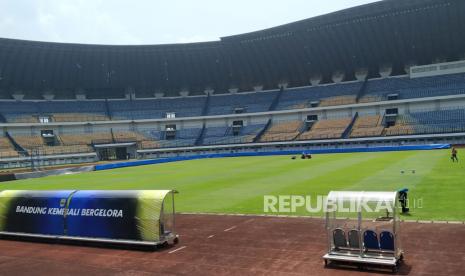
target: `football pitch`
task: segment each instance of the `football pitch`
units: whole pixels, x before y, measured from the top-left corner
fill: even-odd
[[[176,200],[177,211],[184,212],[234,213],[251,214],[263,214],[264,195],[302,195],[314,198],[318,195],[325,195],[332,190],[376,191],[391,191],[406,188],[410,189],[409,197],[411,201],[411,214],[402,218],[414,220],[442,220],[465,221],[465,159],[458,163],[451,163],[449,150],[437,150],[433,151],[416,151],[336,154],[313,155],[312,160],[301,160],[299,155],[295,161],[289,156],[247,157],[196,160],[126,168],[70,175],[55,176],[1,183],[0,189],[31,189],[35,190],[76,189],[86,190],[105,189],[177,189],[180,193]],[[307,215],[318,216],[322,213],[307,213],[303,207],[296,213],[286,213],[282,215]]]

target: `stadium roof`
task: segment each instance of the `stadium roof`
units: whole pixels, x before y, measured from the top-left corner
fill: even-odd
[[[44,93],[53,93],[58,98],[74,98],[76,90],[83,90],[89,98],[101,98],[122,97],[128,88],[134,88],[138,97],[152,96],[157,92],[164,92],[166,96],[178,96],[181,90],[190,90],[190,95],[203,94],[206,88],[214,89],[216,93],[226,93],[229,87],[236,87],[242,90],[250,90],[257,85],[262,85],[266,88],[275,88],[282,80],[292,86],[307,86],[311,76],[321,75],[325,81],[329,81],[332,73],[339,71],[345,72],[346,80],[353,80],[355,71],[361,68],[368,68],[371,76],[377,76],[379,65],[392,64],[394,74],[402,74],[405,63],[428,64],[438,59],[448,61],[463,58],[465,53],[465,0],[385,0],[260,31],[235,36],[223,37],[221,41],[183,44],[126,46],[98,45],[39,42],[10,39],[0,39],[0,98],[8,98],[16,91],[21,91],[29,98],[41,98]]]

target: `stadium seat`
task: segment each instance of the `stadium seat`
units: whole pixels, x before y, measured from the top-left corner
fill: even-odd
[[[366,250],[379,250],[380,248],[380,247],[377,234],[375,231],[371,230],[366,230],[365,232],[364,230],[363,238],[364,246]]]
[[[58,122],[80,122],[105,121],[110,119],[105,115],[103,114],[83,113],[54,113],[52,117],[53,117],[53,121]]]
[[[349,230],[348,234],[348,238],[349,246],[351,248],[357,249],[355,248],[360,248],[360,231],[355,229],[351,229],[353,230]]]
[[[380,235],[380,246],[381,250],[387,250],[394,251],[394,235],[389,231],[382,231]]]
[[[273,124],[263,135],[260,140],[262,142],[285,141],[293,140],[299,135],[301,127],[302,127],[303,123],[302,121],[285,121],[283,122],[278,122]]]
[[[96,132],[94,133],[85,133],[67,134],[63,134],[58,136],[59,139],[63,145],[90,145],[96,143],[96,144],[107,143],[111,143],[112,141],[112,137],[110,132]]]
[[[333,230],[333,238],[334,244],[336,248],[337,249],[345,247],[347,247],[347,242],[344,230],[340,228],[337,228]]]
[[[202,130],[201,128],[186,128],[184,129],[175,130],[174,134],[167,140],[167,131],[163,130],[144,129],[140,129],[137,135],[137,141],[142,141],[139,146],[143,149],[166,148],[185,147],[189,147],[194,146],[196,142],[199,137]]]
[[[461,94],[465,94],[465,82],[464,80],[465,74],[461,73],[458,74],[444,75],[428,77],[418,78],[413,79],[407,76],[368,80],[366,89],[366,93],[363,97],[359,99],[359,102],[368,102],[386,100],[389,94],[398,94],[400,99],[405,99],[426,97],[452,95]]]
[[[343,118],[341,119],[334,119],[322,120],[318,121],[308,130],[299,135],[298,139],[301,140],[324,139],[333,139],[340,138],[351,122],[353,118]]]
[[[136,132],[130,131],[114,131],[113,133],[114,139],[116,143],[135,142],[140,142],[148,139],[142,134]]]
[[[108,103],[109,109],[113,119],[135,119],[133,120],[142,119],[148,119],[165,118],[167,113],[175,113],[175,117],[188,117],[201,116],[202,110],[205,104],[206,96],[200,97],[191,97],[173,98],[151,99],[121,100],[109,100]]]
[[[203,140],[203,145],[221,145],[230,144],[249,143],[253,142],[258,133],[265,127],[265,124],[254,124],[240,127],[234,130],[232,126],[228,127],[208,127],[205,132]]]
[[[278,91],[274,90],[275,91],[259,92],[242,93],[234,94],[214,95],[210,97],[210,102],[208,110],[208,115],[234,114],[237,108],[242,109],[242,113],[264,112],[269,110],[270,107],[273,100],[277,95]]]
[[[311,86],[287,89],[283,91],[279,102],[275,110],[299,109],[311,107],[311,102],[318,102],[324,98],[323,105],[329,106],[330,105],[340,105],[344,104],[355,103],[355,96],[360,90],[363,82],[355,81],[357,82],[352,82],[337,84],[327,84],[316,86]]]
[[[350,137],[354,138],[363,137],[381,136],[383,132],[384,128],[382,125],[383,116],[377,115],[371,115],[367,116],[359,116],[356,120],[352,128],[351,132]]]
[[[461,109],[452,109],[450,110],[431,111],[421,112],[414,112],[407,114],[399,115],[394,126],[386,129],[386,135],[390,136],[401,135],[428,134],[442,133],[461,132],[465,131],[465,110]]]
[[[19,155],[20,154],[16,151],[15,150],[13,146],[8,139],[9,138],[4,137],[0,137],[0,158],[9,158],[18,157]]]
[[[356,103],[356,95],[345,95],[343,96],[337,96],[326,98],[321,99],[319,105],[320,107],[329,106],[343,105],[354,104]]]

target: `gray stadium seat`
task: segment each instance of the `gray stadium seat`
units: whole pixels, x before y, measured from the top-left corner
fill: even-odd
[[[348,232],[348,237],[349,247],[352,248],[360,248],[360,231],[356,229],[353,229]]]
[[[347,247],[347,242],[344,230],[340,228],[337,228],[333,230],[333,234],[334,244],[336,248]]]

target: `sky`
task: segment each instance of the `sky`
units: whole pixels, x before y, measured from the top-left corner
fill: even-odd
[[[0,0],[0,37],[45,41],[94,44],[115,44],[119,45],[138,44],[153,44],[186,43],[218,40],[222,37],[264,29],[308,18],[367,3],[377,2],[374,0],[215,0]]]

